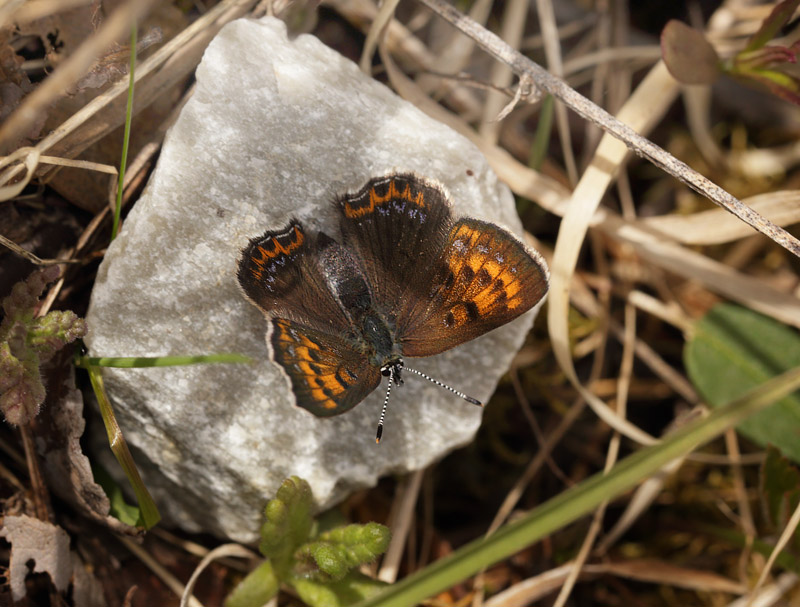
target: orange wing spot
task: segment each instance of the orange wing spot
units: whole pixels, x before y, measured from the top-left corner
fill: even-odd
[[[509,304],[513,302],[515,308],[520,302],[517,296],[522,289],[522,283],[509,275],[510,280],[506,281],[504,288],[506,295],[506,300],[508,298]]]
[[[480,270],[483,264],[483,258],[477,255],[471,255],[467,258],[466,263],[475,275]]]
[[[300,366],[304,369],[304,372],[308,366],[308,375],[314,382],[313,389],[323,391],[324,397],[329,399],[330,395],[338,396],[344,392],[344,388],[336,380],[333,374],[322,375],[316,374],[312,371],[309,364],[304,364]],[[323,384],[319,386],[316,380],[320,380]]]
[[[478,310],[478,315],[481,316],[489,311],[499,299],[496,295],[492,295],[487,292],[483,292],[472,299]]]
[[[350,200],[346,201],[343,208],[346,217],[350,219],[359,218],[372,213],[376,207],[384,204],[390,201],[399,199],[406,200],[420,207],[425,207],[424,194],[421,190],[414,195],[410,184],[405,184],[405,188],[401,193],[398,189],[396,180],[392,179],[389,183],[387,190],[384,194],[380,194],[375,187],[370,188],[368,195],[369,204],[357,206],[353,206]]]
[[[370,202],[368,206],[353,207],[349,201],[345,203],[343,209],[345,216],[349,219],[356,219],[372,213],[374,210],[375,204],[372,190],[370,193]]]
[[[312,349],[318,351],[320,350],[320,346],[306,336],[302,334],[298,334],[299,340],[297,343],[308,350]]]
[[[491,279],[494,280],[504,271],[501,265],[492,259],[491,261],[483,263],[483,267],[488,273]]]
[[[469,315],[465,304],[460,303],[451,307],[445,318],[445,325],[449,328],[457,328],[467,323],[469,319]]]
[[[499,277],[504,271],[502,266],[491,258],[487,258],[487,256],[478,252],[471,252],[466,262],[472,271],[477,275],[481,270],[485,270],[492,282]]]
[[[474,246],[475,241],[481,236],[481,232],[476,230],[472,229],[465,225],[461,225],[458,229],[455,237],[461,238],[467,240],[470,246]]]
[[[289,255],[304,243],[305,237],[299,226],[293,226],[294,238],[285,245],[280,242],[278,237],[272,237],[269,242],[273,243],[274,247],[270,250],[259,244],[256,248],[261,257],[251,256],[251,261],[258,266],[263,267],[267,261],[280,255]]]
[[[478,308],[479,314],[485,314],[495,307],[499,304],[503,307],[512,311],[524,303],[523,298],[519,297],[522,287],[521,283],[514,275],[507,271],[497,264],[492,269],[487,263],[486,269],[491,274],[495,268],[499,276],[495,276],[492,282],[473,297],[475,303]]]
[[[405,189],[402,194],[398,194],[395,196],[413,203],[417,206],[421,207],[425,207],[424,194],[422,190],[418,191],[414,196],[412,193],[411,185],[407,183]],[[393,181],[390,187],[396,192],[395,182]]]
[[[516,281],[506,285],[504,288],[506,299],[510,308],[514,308],[521,303],[521,299],[517,297],[521,289],[521,287],[518,281]]]
[[[316,403],[322,405],[326,409],[331,410],[337,408],[337,403],[326,396],[324,392],[320,389],[314,389],[311,393],[312,397]]]

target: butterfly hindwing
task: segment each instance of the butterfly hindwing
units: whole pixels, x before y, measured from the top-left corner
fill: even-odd
[[[436,269],[431,269],[432,281],[429,298],[419,301],[402,316],[397,318],[397,338],[401,343],[403,353],[408,356],[420,357],[433,355],[475,338],[516,318],[538,303],[546,294],[548,286],[548,273],[544,261],[535,253],[530,252],[523,244],[507,231],[493,224],[475,219],[464,218],[456,222],[450,230],[445,247]]]
[[[342,413],[357,405],[379,385],[381,377],[380,370],[369,364],[365,356],[341,337],[327,334],[285,319],[277,318],[270,322],[271,328],[267,338],[272,350],[273,358],[285,371],[291,382],[297,405],[320,417],[334,416]]]

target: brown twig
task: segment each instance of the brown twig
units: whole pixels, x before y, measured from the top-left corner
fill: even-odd
[[[443,0],[419,0],[465,34],[473,39],[489,54],[508,65],[520,77],[526,75],[532,79],[538,87],[561,101],[582,117],[621,141],[634,153],[647,159],[655,165],[730,212],[800,258],[800,241],[756,212],[723,189],[706,178],[584,97],[540,66],[515,50],[494,34],[473,21]]]
[[[36,449],[32,430],[30,424],[23,424],[19,428],[26,459],[31,485],[31,495],[34,507],[35,516],[39,519],[45,521],[51,521],[50,514],[52,510],[48,493],[39,462],[39,457]]]

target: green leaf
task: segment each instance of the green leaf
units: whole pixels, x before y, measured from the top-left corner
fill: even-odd
[[[91,366],[123,368],[136,368],[176,366],[206,363],[252,363],[252,358],[240,354],[230,353],[219,353],[221,354],[198,355],[184,355],[149,357],[95,357],[81,356],[76,359],[76,365],[83,368]]]
[[[122,522],[130,526],[142,526],[141,513],[138,507],[127,502],[120,486],[111,476],[106,469],[98,464],[92,464],[92,471],[95,481],[100,485],[110,501],[110,514]]]
[[[797,332],[771,319],[744,308],[730,304],[722,304],[715,307],[695,325],[694,334],[684,350],[684,359],[690,378],[709,404],[716,407],[737,398],[780,373],[800,366],[800,339]],[[737,427],[743,434],[761,445],[774,444],[795,461],[800,461],[800,395],[794,393],[769,408],[741,422]]]
[[[699,531],[724,539],[739,548],[752,550],[762,555],[766,561],[774,551],[775,545],[766,541],[757,539],[747,535],[739,529],[732,527],[723,527],[712,525],[702,524],[698,524],[695,528]],[[784,550],[776,558],[775,562],[777,566],[785,569],[800,572],[800,560],[788,551]]]
[[[259,549],[264,556],[273,560],[279,578],[284,579],[288,576],[292,555],[297,548],[308,539],[313,523],[311,513],[313,498],[310,487],[305,480],[293,476],[283,482],[275,498],[268,503],[265,509],[266,520],[262,526]]]
[[[353,572],[340,581],[326,583],[306,578],[299,578],[289,581],[305,604],[313,607],[344,607],[369,598],[385,587],[385,583],[371,579],[357,572]]]
[[[536,131],[529,157],[528,165],[535,170],[540,171],[549,152],[550,141],[554,112],[554,98],[550,95],[545,95],[541,102],[540,107],[539,119],[537,121]]]
[[[8,423],[19,425],[27,423],[36,416],[45,398],[45,388],[40,375],[40,366],[58,350],[86,333],[86,322],[69,311],[52,311],[43,317],[34,318],[35,307],[48,282],[55,280],[61,273],[55,265],[35,271],[25,280],[14,285],[9,295],[3,299],[1,304],[4,315],[0,325],[0,409]]]
[[[782,456],[779,450],[771,446],[767,450],[767,457],[762,467],[761,474],[761,488],[770,522],[778,529],[783,529],[800,501],[800,470],[786,458]],[[795,543],[800,547],[800,529],[796,529],[795,534]]]
[[[681,83],[690,85],[711,84],[718,78],[721,72],[719,57],[714,49],[702,33],[677,20],[670,20],[663,29],[661,36],[661,54],[667,68],[672,76]]]
[[[316,540],[301,547],[294,556],[297,562],[295,573],[301,575],[318,574],[318,579],[341,580],[352,568],[371,562],[387,549],[390,539],[388,527],[372,522],[365,525],[355,524],[337,528],[322,534]]]
[[[264,561],[247,575],[234,589],[225,602],[225,607],[262,607],[277,594],[280,584],[270,561]]]

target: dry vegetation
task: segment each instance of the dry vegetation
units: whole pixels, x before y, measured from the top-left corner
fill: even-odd
[[[798,106],[725,77],[713,86],[681,87],[659,61],[659,33],[670,18],[678,18],[703,28],[722,58],[740,50],[773,8],[744,2],[574,2],[511,0],[456,5],[473,18],[476,41],[461,34],[427,6],[440,6],[434,0],[377,6],[372,0],[176,2],[35,0],[0,3],[0,146],[2,177],[0,293],[4,297],[39,264],[61,260],[64,276],[47,290],[37,314],[56,308],[85,315],[96,269],[110,240],[125,120],[131,24],[139,20],[135,110],[122,193],[123,219],[153,169],[165,131],[192,90],[191,76],[209,39],[234,18],[276,14],[296,33],[308,32],[357,62],[420,108],[473,140],[514,193],[530,239],[549,260],[553,276],[549,303],[490,404],[475,442],[430,468],[351,497],[336,512],[350,522],[383,522],[392,528],[394,544],[370,572],[386,582],[403,578],[623,459],[707,411],[703,392],[688,378],[684,350],[705,314],[721,301],[733,302],[781,323],[793,340],[800,321],[796,256],[800,249],[790,230],[800,219]],[[764,446],[730,430],[693,454],[685,453],[636,489],[608,494],[598,509],[430,599],[432,605],[743,605],[759,596],[759,605],[797,605],[799,600],[797,542],[790,542],[780,559],[768,561],[782,532],[791,537],[798,491],[785,487],[784,517],[777,521],[765,500]],[[91,392],[83,370],[73,374],[70,353],[54,357],[44,369],[48,395],[42,415],[19,427],[4,426],[0,435],[3,510],[6,516],[24,514],[61,525],[108,605],[175,605],[192,571],[218,540],[153,529],[141,541],[120,533],[121,527],[53,494],[38,467],[35,443],[43,436],[81,436],[52,414],[74,397],[65,384]],[[226,558],[205,570],[193,592],[201,604],[217,606],[254,561]],[[59,594],[42,573],[28,576],[26,605],[103,605],[97,598],[79,602],[77,577],[68,595]],[[551,79],[522,57],[529,57],[568,83]],[[280,594],[277,605],[301,604],[290,592]],[[0,603],[11,602],[8,584],[2,586]],[[11,545],[0,540],[6,567]],[[488,37],[481,23],[509,46]],[[550,104],[543,90],[565,102]]]

